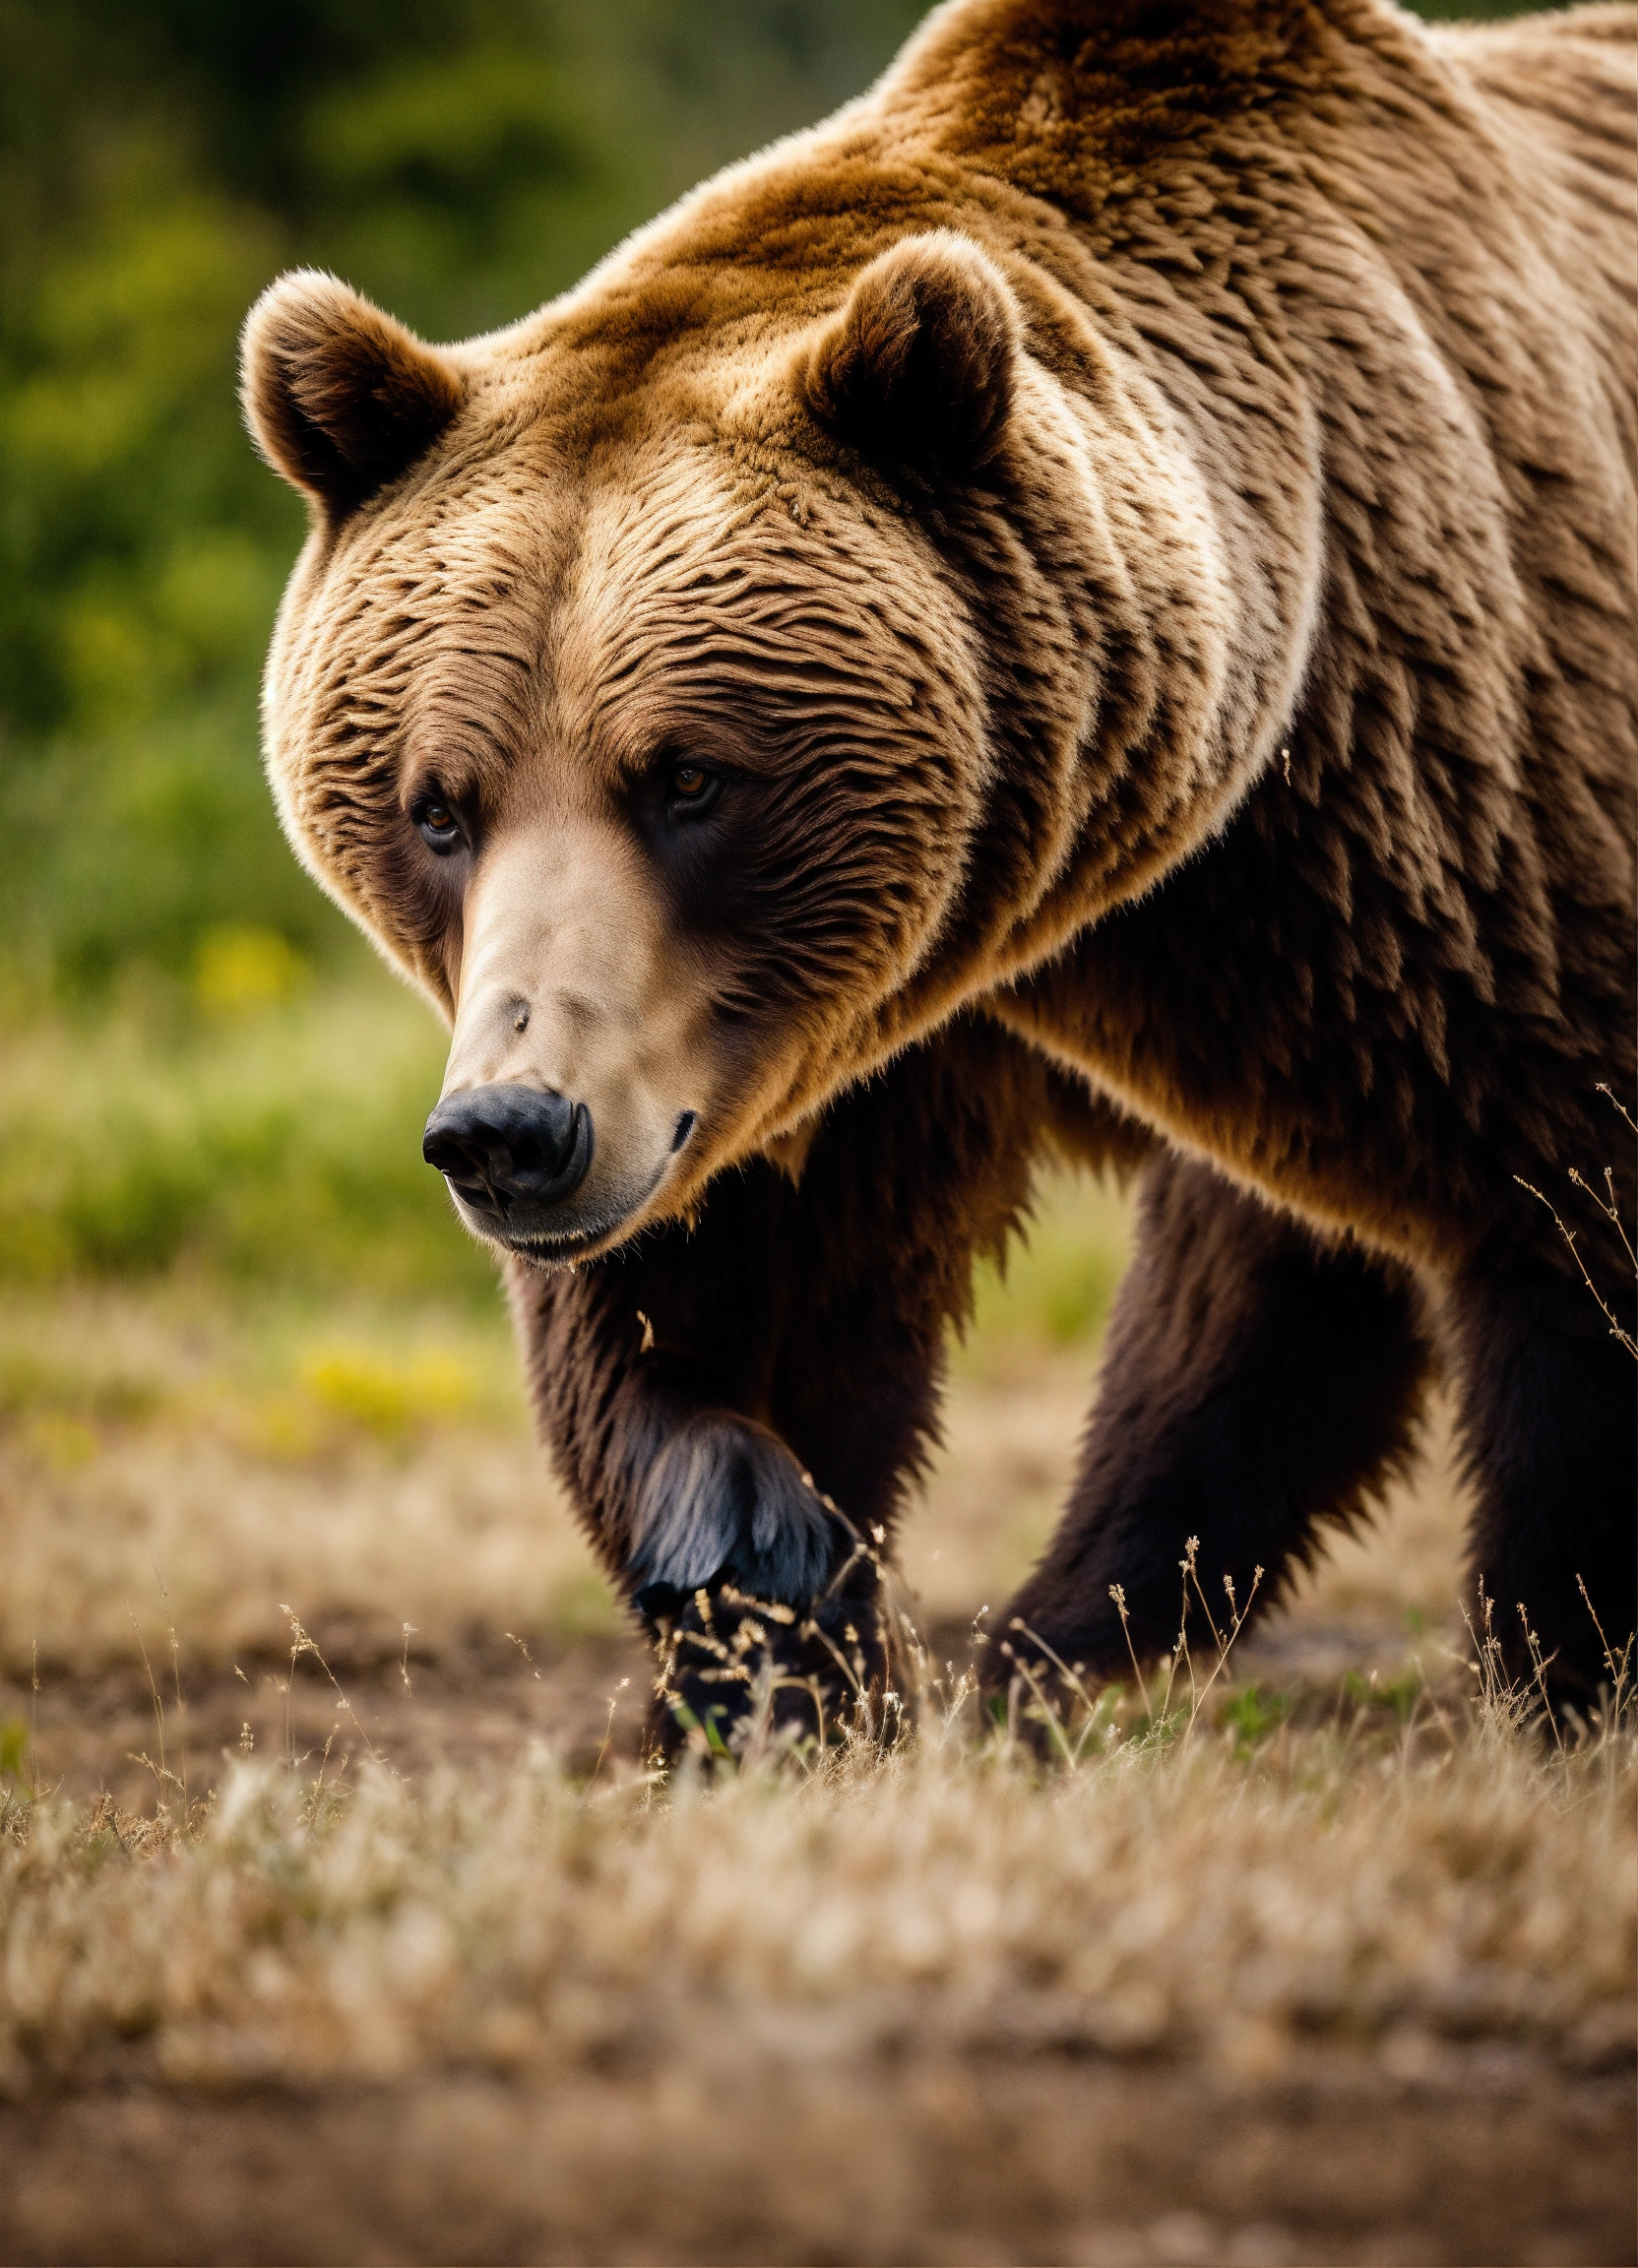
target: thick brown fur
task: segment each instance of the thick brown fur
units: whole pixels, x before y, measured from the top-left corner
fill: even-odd
[[[312,498],[315,522],[275,637],[265,708],[271,778],[300,855],[456,1025],[446,1099],[522,1086],[584,1100],[598,1146],[583,1189],[553,1220],[501,1231],[544,1430],[606,1564],[658,1619],[722,1583],[811,1607],[860,1536],[887,1536],[935,1424],[940,1351],[980,1251],[1016,1225],[1043,1145],[1145,1163],[1139,1237],[1064,1529],[1013,1608],[1061,1655],[1116,1671],[1126,1655],[1108,1587],[1123,1584],[1140,1650],[1170,1639],[1183,1537],[1198,1534],[1205,1576],[1280,1580],[1406,1459],[1432,1365],[1451,1370],[1478,1494],[1473,1557],[1509,1629],[1523,1600],[1573,1693],[1604,1671],[1578,1575],[1616,1640],[1633,1625],[1635,1376],[1528,1181],[1557,1198],[1609,1162],[1632,1220],[1632,1149],[1597,1087],[1634,1095],[1635,626],[1634,10],[1601,5],[1499,27],[1429,30],[1381,0],[951,0],[861,102],[700,189],[559,300],[506,334],[434,351],[327,279],[284,279],[246,332],[246,409],[265,454]],[[1619,1237],[1590,1209],[1577,1216],[1580,1256],[1624,1316],[1633,1287]],[[702,823],[676,801],[689,765],[723,792]],[[421,815],[449,808],[459,828],[434,857]]]

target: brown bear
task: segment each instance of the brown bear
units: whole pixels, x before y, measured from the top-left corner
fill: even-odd
[[[604,1564],[661,1637],[695,1641],[690,1707],[745,1705],[748,1628],[816,1692],[879,1675],[876,1568],[931,1435],[948,1328],[966,1312],[974,1258],[1016,1228],[1046,1145],[1137,1170],[1139,1231],[1063,1526],[1012,1607],[1040,1649],[1105,1674],[1137,1651],[1169,1645],[1187,1536],[1214,1596],[1223,1575],[1262,1602],[1408,1458],[1430,1375],[1452,1378],[1477,1503],[1471,1549],[1517,1664],[1522,1602],[1567,1696],[1593,1693],[1615,1647],[1633,1625],[1635,1367],[1577,1267],[1624,1319],[1633,1280],[1617,1226],[1588,1207],[1571,1253],[1543,1203],[1609,1160],[1630,1221],[1633,1159],[1600,1086],[1633,1097],[1635,789],[1634,9],[1434,29],[1378,0],[948,0],[868,96],[699,189],[538,314],[484,340],[431,348],[328,276],[282,278],[247,322],[243,399],[260,449],[312,504],[265,681],[268,770],[297,854],[452,1023],[448,1079],[424,1140],[466,1225],[503,1253],[543,1431]]]

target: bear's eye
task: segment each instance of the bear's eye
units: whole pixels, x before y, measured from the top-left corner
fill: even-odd
[[[460,825],[451,808],[436,795],[419,801],[411,815],[424,840],[436,852],[447,853],[457,848],[464,842]]]
[[[722,783],[720,775],[697,764],[686,762],[672,767],[668,777],[668,802],[673,816],[692,816],[711,808],[721,792]]]

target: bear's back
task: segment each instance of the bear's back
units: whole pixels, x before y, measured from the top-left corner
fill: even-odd
[[[1610,400],[1622,430],[1629,471],[1638,473],[1638,401],[1632,377],[1638,362],[1638,266],[1634,257],[1634,232],[1638,222],[1638,7],[1596,2],[1560,16],[1538,16],[1503,25],[1467,27],[1443,35],[1474,81],[1538,157],[1563,203],[1571,240],[1567,249],[1598,321],[1594,351],[1602,348]]]

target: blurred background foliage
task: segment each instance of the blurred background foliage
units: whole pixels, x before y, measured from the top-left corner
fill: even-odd
[[[433,339],[460,337],[511,321],[576,280],[600,253],[703,171],[822,110],[868,80],[915,17],[914,0],[0,0],[0,729],[14,816],[26,816],[27,854],[8,899],[9,947],[62,997],[94,995],[134,961],[180,977],[212,924],[257,922],[321,963],[338,953],[341,927],[280,850],[256,764],[255,686],[272,613],[303,525],[299,504],[255,462],[237,422],[234,343],[246,307],[273,275],[298,262],[334,269]]]
[[[490,1268],[455,1230],[418,1153],[418,1124],[439,1083],[441,1036],[304,878],[280,841],[259,770],[255,711],[259,665],[282,583],[302,536],[301,507],[255,460],[237,422],[233,369],[238,323],[265,283],[297,262],[332,268],[433,339],[460,337],[512,320],[573,282],[604,250],[705,171],[823,113],[869,83],[921,12],[912,0],[0,0],[0,759],[10,819],[0,965],[0,1275],[36,1282],[193,1268],[292,1283],[488,1293]],[[1056,1337],[1091,1327],[1105,1295],[1065,1292],[1061,1266],[1041,1312]]]

